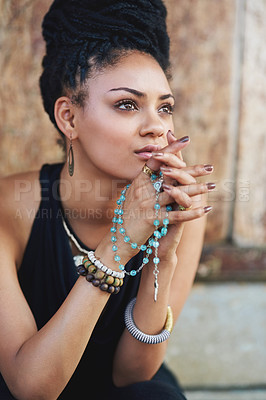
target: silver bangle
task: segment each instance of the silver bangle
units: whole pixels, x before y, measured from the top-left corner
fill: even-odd
[[[133,310],[136,302],[136,298],[133,298],[126,307],[124,319],[126,327],[131,335],[136,339],[144,343],[149,344],[156,344],[160,343],[169,339],[172,330],[173,324],[173,318],[171,308],[172,307],[168,306],[167,319],[163,330],[159,334],[155,335],[150,335],[144,333],[138,329],[134,322],[133,315]]]

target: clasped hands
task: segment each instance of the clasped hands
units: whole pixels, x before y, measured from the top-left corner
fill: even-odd
[[[167,134],[168,145],[154,153],[146,164],[149,168],[155,171],[162,172],[163,176],[163,180],[162,191],[159,195],[160,210],[158,214],[158,218],[161,223],[166,216],[169,220],[169,227],[167,236],[162,239],[160,248],[160,252],[167,248],[168,253],[170,248],[176,249],[181,237],[184,223],[202,217],[213,208],[204,204],[204,194],[215,188],[215,183],[197,183],[196,178],[208,175],[213,172],[213,167],[208,164],[200,164],[188,167],[182,159],[181,152],[189,143],[189,139],[187,136],[177,140],[170,131]],[[152,234],[154,230],[153,224],[155,212],[154,208],[155,200],[155,190],[147,174],[141,172],[133,181],[128,191],[124,209],[124,221],[126,230],[130,232],[130,236],[138,245],[145,243]],[[172,206],[172,211],[167,213],[166,208],[167,204]]]

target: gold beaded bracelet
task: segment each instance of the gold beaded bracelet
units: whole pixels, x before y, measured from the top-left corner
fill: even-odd
[[[99,287],[100,290],[105,291],[111,294],[118,294],[123,283],[123,279],[121,278],[114,277],[105,273],[94,265],[87,257],[83,257],[83,263],[77,266],[76,269],[78,274],[85,277],[87,281],[92,283],[94,287]]]

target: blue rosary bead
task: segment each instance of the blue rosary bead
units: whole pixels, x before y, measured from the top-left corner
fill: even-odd
[[[111,240],[113,243],[117,241],[117,240],[116,236],[113,236],[112,235]]]
[[[114,212],[115,214],[119,214],[119,209],[115,209]]]
[[[125,242],[129,242],[130,241],[130,237],[129,236],[125,236],[124,239]]]
[[[155,237],[159,239],[161,238],[161,233],[159,231],[155,231],[154,234]]]
[[[114,252],[118,250],[118,248],[115,244],[114,246],[113,244],[112,249]]]
[[[123,219],[119,217],[117,220],[117,223],[121,225],[123,224]]]
[[[167,205],[166,207],[166,211],[169,211],[167,212],[172,211],[172,206],[171,205]]]
[[[125,268],[123,264],[120,264],[119,267],[119,268],[122,272]]]
[[[113,233],[117,232],[116,231],[116,228],[115,227],[111,227],[110,231]]]
[[[112,220],[113,223],[117,223],[117,218],[115,216]]]
[[[158,257],[154,257],[153,260],[154,264],[159,264],[160,260]]]
[[[168,230],[166,229],[168,228],[164,227],[160,230],[162,231],[160,232],[162,236],[165,236],[166,235]]]
[[[120,199],[122,202],[125,201],[125,197],[126,196],[122,195],[121,194]]]
[[[160,221],[157,219],[154,220],[154,225],[157,226],[161,225],[160,224]]]
[[[161,208],[159,203],[156,203],[154,206],[155,211],[156,210],[159,210]]]
[[[151,253],[152,255],[152,249],[150,248],[149,247],[146,251],[146,253],[150,255]]]
[[[167,218],[166,217],[163,221],[164,226],[165,225],[168,225],[169,223],[169,219]]]
[[[147,249],[147,246],[145,245],[141,245],[140,248],[143,252],[144,251]]]
[[[120,261],[121,259],[121,257],[117,255],[115,255],[114,260],[116,261]]]
[[[153,243],[153,247],[156,248],[160,247],[159,246],[159,242],[158,241],[154,241]]]
[[[150,238],[149,241],[149,245],[152,246],[153,244],[154,239],[152,238]]]
[[[125,229],[121,227],[119,230],[121,234],[125,234]]]
[[[138,247],[137,244],[138,243],[132,243],[131,246],[132,249],[136,249]]]
[[[143,260],[143,264],[147,264],[149,261],[150,260],[146,257],[144,257]]]
[[[135,270],[131,270],[130,273],[131,276],[135,276],[137,272]]]

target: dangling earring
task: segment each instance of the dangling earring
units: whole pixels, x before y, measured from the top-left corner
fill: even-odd
[[[72,132],[70,135],[70,145],[68,153],[68,171],[70,176],[73,176],[74,172],[74,156],[72,142]]]

